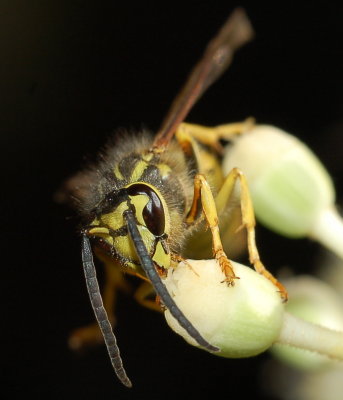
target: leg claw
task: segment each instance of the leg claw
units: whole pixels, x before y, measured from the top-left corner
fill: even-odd
[[[227,257],[223,251],[219,251],[221,252],[217,252],[216,257],[217,261],[218,261],[221,268],[226,277],[222,282],[226,282],[228,286],[234,286],[235,282],[235,279],[239,279],[235,274],[232,267],[230,260]]]

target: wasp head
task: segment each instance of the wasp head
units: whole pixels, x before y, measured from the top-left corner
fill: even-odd
[[[170,266],[170,253],[168,243],[168,236],[170,228],[170,221],[168,211],[163,197],[156,188],[147,183],[138,182],[108,194],[95,210],[95,217],[85,232],[89,237],[95,239],[96,246],[108,255],[119,260],[121,265],[132,268],[141,273],[140,264],[135,245],[128,233],[127,224],[124,217],[125,212],[129,210],[133,211],[136,221],[137,227],[147,249],[149,255],[158,268],[165,269]]]

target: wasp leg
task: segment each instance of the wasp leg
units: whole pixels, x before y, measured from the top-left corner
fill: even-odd
[[[237,277],[235,275],[230,261],[224,252],[220,236],[218,221],[218,217],[215,202],[209,185],[204,176],[200,174],[197,174],[194,179],[194,194],[192,206],[187,216],[186,221],[188,224],[192,224],[198,216],[199,206],[200,200],[205,217],[211,231],[212,237],[212,248],[215,258],[217,259],[222,270],[225,274],[227,283],[234,286],[234,281]]]
[[[120,270],[109,257],[103,257],[96,251],[98,257],[104,262],[105,268],[105,283],[103,293],[103,302],[112,326],[115,324],[115,317],[114,313],[117,297],[118,290],[129,291],[128,283],[124,280],[122,272]],[[74,330],[71,334],[68,341],[69,347],[74,350],[81,350],[86,347],[97,345],[103,343],[103,337],[97,322],[95,322],[85,326]]]
[[[223,139],[226,140],[230,140],[234,137],[243,133],[249,130],[254,126],[255,122],[254,118],[248,118],[241,122],[220,125],[213,127],[207,127],[200,125],[192,124],[183,122],[179,125],[176,134],[179,138],[183,135],[187,135],[192,137],[201,143],[209,146],[220,152],[223,150],[219,140]]]
[[[160,305],[159,299],[150,283],[148,282],[143,282],[138,288],[135,293],[134,296],[135,300],[141,305],[151,310],[160,312],[162,311]],[[151,298],[153,295],[154,299]]]
[[[242,224],[238,229],[246,228],[247,232],[247,239],[249,256],[249,260],[257,272],[263,275],[273,283],[278,289],[283,300],[287,301],[287,292],[283,285],[265,268],[260,259],[256,244],[255,235],[255,225],[256,225],[253,206],[246,178],[242,172],[238,169],[234,168],[225,179],[223,184],[215,200],[216,208],[219,215],[224,211],[229,200],[232,199],[232,196],[236,181],[238,180],[240,184],[240,201],[242,220]]]

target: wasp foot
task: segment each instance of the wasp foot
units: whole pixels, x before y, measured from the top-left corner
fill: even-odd
[[[234,273],[232,265],[230,261],[227,257],[223,250],[220,250],[216,252],[215,257],[218,262],[226,278],[221,282],[226,282],[228,286],[234,286],[235,284],[235,279],[240,279]]]

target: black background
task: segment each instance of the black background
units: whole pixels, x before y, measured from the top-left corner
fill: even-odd
[[[82,274],[77,221],[70,210],[53,202],[53,194],[64,179],[77,170],[87,156],[93,156],[116,127],[157,129],[172,99],[207,42],[219,28],[236,3],[187,1],[182,6],[171,2],[146,2],[87,1],[31,2],[13,0],[0,4],[0,81],[1,199],[1,258],[2,332],[6,335],[2,342],[2,365],[0,393],[11,399],[30,395],[51,399],[83,398],[173,398],[186,396],[217,397],[223,390],[225,395],[254,395],[254,399],[279,399],[267,391],[261,382],[267,354],[249,360],[227,360],[218,358],[188,346],[169,329],[161,316],[141,308],[130,298],[121,298],[116,332],[127,371],[135,386],[130,390],[123,388],[114,376],[104,348],[99,348],[82,355],[73,354],[66,346],[68,334],[72,329],[92,321],[92,315]],[[188,117],[189,121],[210,125],[239,120],[251,115],[261,122],[274,124],[297,135],[312,147],[328,167],[337,185],[338,199],[342,198],[343,166],[342,161],[342,9],[328,2],[303,5],[283,4],[265,5],[261,2],[246,1],[244,5],[257,33],[254,41],[239,52],[230,70],[199,102]],[[319,250],[317,245],[306,240],[293,241],[284,239],[258,226],[257,237],[263,259],[272,271],[288,264],[297,271],[313,272]]]

